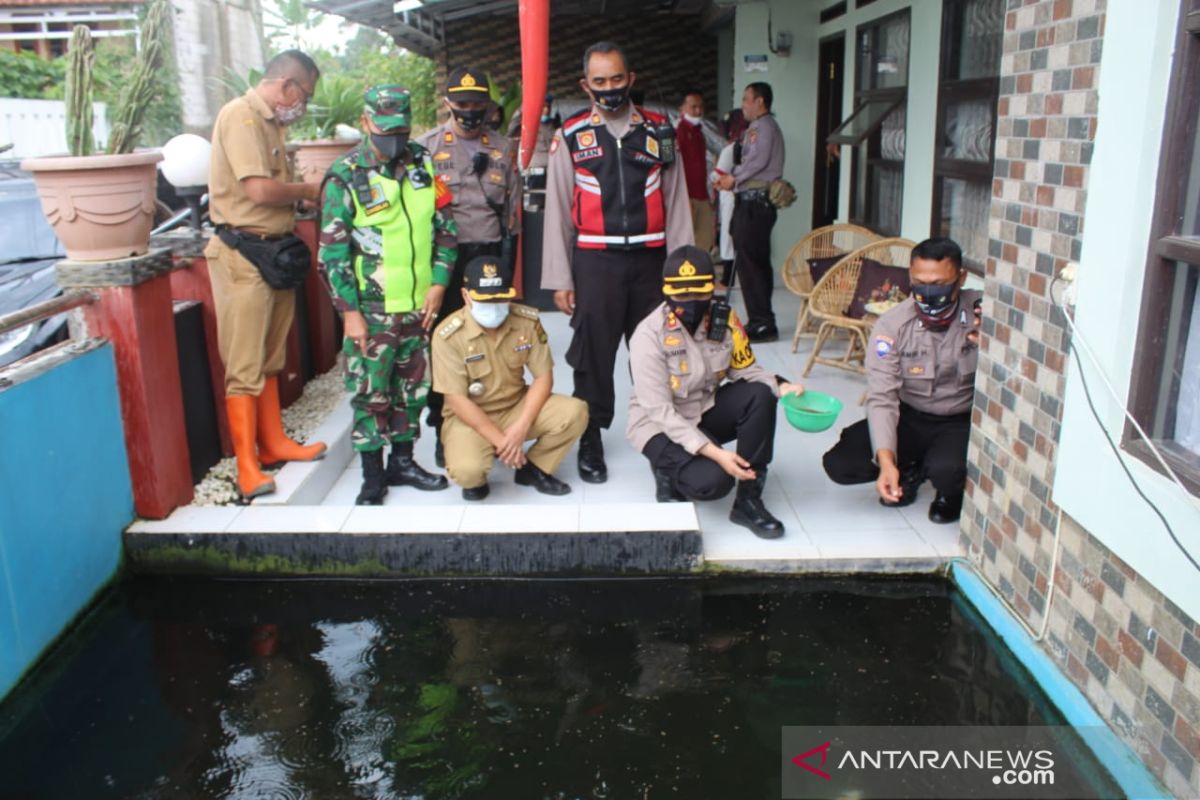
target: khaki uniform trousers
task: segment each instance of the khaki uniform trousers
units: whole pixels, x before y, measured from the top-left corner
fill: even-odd
[[[294,319],[296,290],[277,290],[269,286],[253,264],[214,236],[205,249],[216,315],[219,353],[225,368],[225,395],[261,395],[266,377],[278,375],[285,367],[288,333]]]
[[[528,430],[527,440],[537,440],[526,453],[527,459],[547,474],[553,474],[586,427],[588,418],[587,405],[581,399],[552,393]],[[495,448],[473,429],[456,416],[448,416],[443,421],[442,436],[447,472],[454,482],[464,488],[475,488],[485,483],[495,458]],[[490,419],[503,431],[520,415],[523,406],[522,402],[504,411],[489,413]]]
[[[711,253],[715,240],[715,216],[713,206],[709,201],[689,198],[693,225],[695,246],[707,253]]]

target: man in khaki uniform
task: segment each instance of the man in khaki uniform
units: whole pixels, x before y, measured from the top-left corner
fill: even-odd
[[[274,491],[274,481],[260,469],[262,464],[318,459],[326,452],[324,443],[301,446],[283,434],[277,379],[285,364],[287,335],[294,317],[296,291],[272,289],[253,264],[214,235],[206,248],[218,329],[218,345],[225,372],[226,405],[237,462],[239,490],[246,499]],[[314,62],[301,51],[288,50],[271,59],[259,84],[223,107],[214,124],[210,170],[210,214],[213,222],[252,237],[274,238],[293,232],[296,202],[317,200],[319,186],[291,181],[285,143],[285,127],[303,116],[320,74]]]
[[[630,341],[630,362],[633,384],[626,435],[635,448],[649,459],[655,477],[657,501],[710,500],[726,496],[737,480],[737,493],[729,518],[762,538],[779,538],[785,526],[764,507],[762,497],[768,465],[772,459],[778,394],[804,392],[803,386],[780,381],[757,362],[745,330],[728,304],[714,302],[714,269],[708,253],[690,245],[675,250],[667,258],[662,271],[663,302],[640,323]],[[720,444],[736,439],[736,450],[725,450]]]
[[[487,476],[496,457],[515,471],[515,482],[551,496],[570,493],[570,487],[552,475],[587,425],[587,406],[582,400],[553,393],[552,356],[536,310],[510,301],[516,295],[509,270],[494,257],[482,256],[471,261],[465,269],[462,296],[467,306],[453,313],[434,332],[432,347],[434,389],[445,394],[444,448],[448,474],[461,488],[465,500],[481,500],[489,495]],[[535,379],[528,387],[523,375],[527,367]],[[530,439],[536,442],[526,453],[524,443]]]
[[[966,457],[978,351],[979,301],[982,292],[962,290],[966,275],[959,246],[947,238],[925,240],[913,249],[911,259],[912,296],[880,317],[871,334],[872,345],[866,356],[867,383],[866,419],[844,429],[837,444],[822,459],[829,478],[840,484],[875,482],[881,504],[898,508],[915,502],[918,487],[929,477],[938,493],[929,509],[929,519],[940,524],[959,519],[966,476]]]
[[[439,180],[449,189],[453,199],[446,209],[458,228],[458,256],[436,325],[463,306],[461,295],[463,269],[470,261],[481,255],[502,256],[511,263],[514,237],[518,229],[518,211],[521,201],[521,180],[516,168],[515,145],[512,140],[484,127],[484,117],[492,106],[486,74],[473,69],[460,67],[450,73],[444,102],[450,116],[446,122],[420,137],[418,141],[430,154]],[[438,466],[444,466],[443,447],[440,435],[442,419],[443,397],[436,391],[429,394],[427,422],[439,432],[435,453]]]

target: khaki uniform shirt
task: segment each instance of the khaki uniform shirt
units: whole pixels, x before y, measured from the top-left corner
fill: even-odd
[[[488,201],[500,206],[509,233],[517,233],[517,213],[521,200],[521,180],[516,168],[516,146],[510,139],[495,132],[485,130],[475,139],[464,138],[455,133],[450,121],[419,137],[418,142],[430,152],[437,175],[451,191],[454,200],[447,208],[458,227],[458,240],[462,243],[499,242],[502,236],[500,224]],[[488,168],[479,177],[474,173],[473,160],[478,151],[488,155]]]
[[[724,380],[744,379],[765,384],[778,396],[778,386],[773,374],[758,364],[743,327],[735,312],[731,311],[729,329],[722,342],[708,341],[708,323],[701,323],[693,336],[669,311],[666,303],[662,303],[637,326],[629,345],[633,385],[626,436],[640,454],[652,436],[662,433],[693,455],[712,440],[699,428],[701,418],[715,403],[716,390]]]
[[[276,121],[273,111],[252,87],[242,96],[227,103],[219,112],[213,128],[209,179],[210,215],[213,222],[247,230],[260,235],[276,235],[290,232],[294,229],[295,215],[293,206],[265,206],[254,203],[246,194],[241,180],[251,177],[272,178],[282,182],[291,182],[286,149],[284,127]]]
[[[897,452],[897,430],[900,402],[925,413],[948,416],[969,412],[973,401],[978,346],[968,340],[967,335],[975,329],[973,305],[982,292],[963,290],[960,296],[959,311],[947,330],[940,332],[928,330],[918,317],[915,303],[910,297],[879,318],[873,329],[865,363],[867,379],[866,411],[873,452],[885,449]]]
[[[572,290],[574,286],[571,268],[576,231],[571,212],[575,172],[569,148],[564,144],[560,128],[555,134],[550,149],[547,177],[542,262],[542,288],[548,290]],[[682,246],[694,244],[691,210],[684,173],[678,157],[672,166],[664,170],[662,188],[665,207],[665,255]],[[630,102],[621,114],[614,118],[604,117],[609,132],[618,139],[627,133],[631,124],[643,121],[641,115]],[[604,115],[593,106],[593,113]]]
[[[486,413],[493,414],[508,410],[522,400],[526,392],[524,371],[527,367],[535,379],[553,370],[553,359],[536,309],[513,302],[509,315],[494,337],[477,323],[466,307],[452,313],[437,327],[431,340],[434,391],[447,395],[463,395],[468,397]],[[448,404],[443,413],[447,418],[454,415]],[[478,386],[478,395],[470,391],[472,384]]]
[[[755,188],[763,188],[767,184],[782,177],[785,159],[784,140],[782,132],[774,115],[768,113],[752,122],[742,136],[742,154],[740,163],[734,167],[732,174],[735,179],[735,192]]]

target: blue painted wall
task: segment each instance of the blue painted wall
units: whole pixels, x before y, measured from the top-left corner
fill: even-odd
[[[119,403],[112,346],[106,343],[25,382],[0,390],[0,698],[7,692],[116,571],[120,561],[122,532],[135,516]]]

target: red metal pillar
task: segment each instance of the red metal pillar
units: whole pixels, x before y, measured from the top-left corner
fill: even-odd
[[[88,335],[109,338],[114,348],[126,445],[129,459],[136,512],[143,517],[158,519],[167,517],[176,507],[189,503],[193,496],[181,390],[170,278],[172,263],[169,252],[158,251],[142,257],[102,263],[62,262],[57,267],[59,283],[65,287],[89,287],[99,299],[83,310]]]
[[[314,369],[317,374],[324,374],[336,364],[340,343],[337,333],[337,316],[327,289],[319,274],[317,264],[319,217],[301,217],[297,220],[295,232],[309,247],[313,254],[312,266],[304,283],[304,296],[306,304],[309,340]]]

